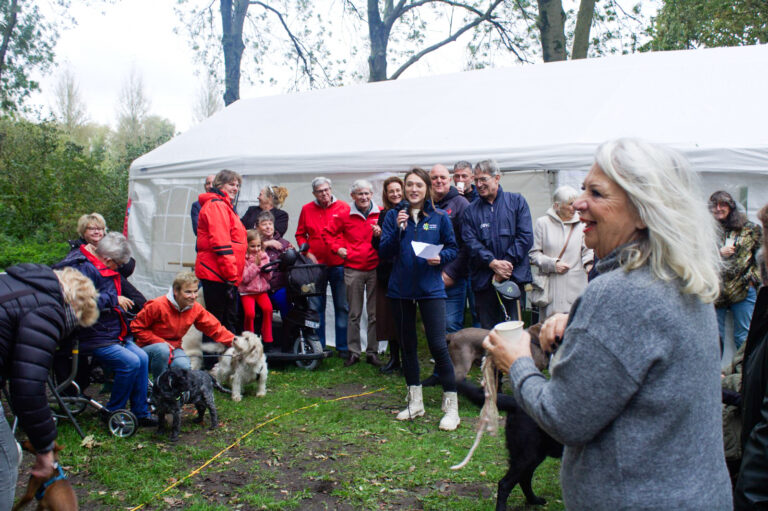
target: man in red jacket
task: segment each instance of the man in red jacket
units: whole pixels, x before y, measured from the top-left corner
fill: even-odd
[[[332,251],[321,234],[334,218],[349,216],[350,208],[346,202],[336,199],[332,193],[332,187],[330,179],[323,177],[317,177],[311,182],[315,200],[304,205],[301,211],[295,236],[298,244],[308,243],[310,252],[320,264],[325,264],[328,269],[327,273],[334,306],[335,324],[335,345],[338,355],[344,358],[350,357],[347,347],[347,326],[349,307],[347,302],[344,281],[343,259]],[[312,307],[320,313],[320,327],[317,333],[324,348],[326,344],[325,325],[326,295],[312,298]]]
[[[372,186],[370,182],[360,179],[352,183],[351,194],[353,202],[348,215],[334,218],[323,232],[323,237],[333,253],[344,259],[344,280],[347,300],[349,304],[349,321],[347,333],[347,343],[350,353],[349,359],[345,362],[345,366],[351,366],[359,361],[361,353],[360,321],[364,299],[366,299],[368,319],[366,361],[375,366],[383,365],[378,356],[378,344],[376,334],[375,292],[376,284],[376,268],[378,264],[378,254],[372,243],[372,238],[381,236],[381,229],[377,223],[379,213],[379,209],[372,201]]]

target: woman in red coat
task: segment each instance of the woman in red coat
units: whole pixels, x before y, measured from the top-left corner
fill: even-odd
[[[197,256],[195,266],[195,274],[201,280],[206,307],[230,332],[238,332],[237,312],[238,302],[237,287],[241,281],[245,264],[245,257],[247,246],[246,231],[235,211],[233,205],[242,182],[242,177],[236,172],[229,170],[222,170],[215,177],[213,187],[210,192],[203,193],[199,197],[201,208],[198,221]],[[214,341],[204,337],[204,343]]]

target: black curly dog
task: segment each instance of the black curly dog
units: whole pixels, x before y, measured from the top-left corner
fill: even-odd
[[[507,412],[505,427],[506,446],[508,451],[509,469],[498,483],[496,511],[504,511],[509,496],[516,484],[520,485],[528,504],[539,505],[545,504],[546,500],[534,494],[531,484],[534,472],[547,456],[558,458],[562,457],[563,446],[540,428],[516,402],[512,396],[499,393],[497,397],[498,410]],[[477,405],[483,406],[485,398],[484,389],[465,380],[457,384],[458,392]]]
[[[158,423],[158,433],[164,433],[166,425],[165,414],[172,414],[172,426],[169,440],[173,442],[177,441],[180,433],[181,411],[182,404],[191,403],[195,405],[198,415],[194,420],[195,423],[202,423],[206,409],[209,410],[211,423],[210,430],[215,429],[218,425],[218,416],[213,393],[214,387],[223,392],[228,392],[206,372],[198,370],[188,370],[176,367],[170,367],[157,378],[152,390],[152,399],[157,409]]]

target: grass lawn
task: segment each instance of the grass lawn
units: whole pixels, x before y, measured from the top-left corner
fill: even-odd
[[[225,395],[216,393],[221,425],[214,432],[191,422],[194,411],[185,408],[180,441],[175,445],[145,428],[129,439],[112,438],[90,408],[80,416],[81,427],[97,441],[92,447],[84,447],[71,424],[64,422],[59,426],[59,442],[67,446],[61,457],[79,497],[81,510],[141,509],[238,510],[348,510],[369,509],[494,510],[496,485],[507,466],[503,435],[485,436],[471,463],[460,472],[448,468],[462,460],[473,442],[479,409],[460,397],[461,426],[454,432],[439,432],[441,389],[424,388],[427,415],[412,422],[397,422],[393,416],[405,405],[406,387],[402,376],[382,376],[375,367],[362,363],[345,369],[340,358],[326,359],[316,371],[305,371],[294,366],[270,367],[267,397],[255,398],[256,384],[247,387],[242,403],[234,403]],[[547,459],[534,476],[534,491],[549,502],[542,510],[563,509],[559,486],[559,460]],[[25,454],[17,495],[25,489],[32,458]],[[517,487],[509,498],[509,510],[526,508],[523,495]],[[422,373],[425,377],[432,368],[426,353],[422,353]],[[180,481],[172,490],[162,491]],[[477,368],[470,376],[477,379]]]

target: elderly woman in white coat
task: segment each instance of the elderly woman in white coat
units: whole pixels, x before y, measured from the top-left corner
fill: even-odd
[[[536,220],[534,231],[534,242],[529,254],[531,264],[536,266],[540,274],[548,276],[549,295],[550,301],[546,306],[540,307],[540,316],[542,320],[556,313],[568,313],[573,303],[587,286],[587,274],[592,266],[594,258],[593,251],[584,244],[583,226],[578,215],[573,206],[574,201],[579,195],[576,189],[566,185],[558,188],[553,195],[553,204],[544,215]]]

